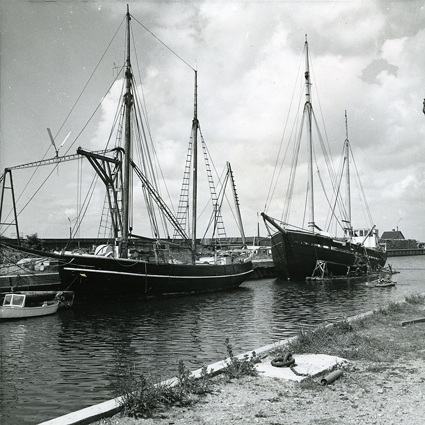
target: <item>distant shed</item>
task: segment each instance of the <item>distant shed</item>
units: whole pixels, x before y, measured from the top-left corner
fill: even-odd
[[[403,241],[405,238],[401,231],[396,230],[392,230],[392,231],[384,231],[380,239],[385,239],[398,240],[402,239]]]
[[[417,240],[411,239],[406,239],[400,230],[391,230],[393,231],[383,232],[382,236],[380,239],[380,243],[385,243],[387,251],[394,250],[419,249],[419,244]]]

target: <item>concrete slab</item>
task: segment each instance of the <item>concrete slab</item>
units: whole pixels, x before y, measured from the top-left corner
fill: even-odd
[[[256,365],[257,369],[261,376],[277,378],[300,382],[308,377],[314,377],[320,374],[328,371],[332,369],[336,366],[342,366],[349,363],[347,360],[339,357],[321,354],[302,354],[298,355],[293,355],[295,362],[293,369],[300,375],[297,375],[290,367],[275,367],[271,365],[272,358],[266,358],[263,362]]]

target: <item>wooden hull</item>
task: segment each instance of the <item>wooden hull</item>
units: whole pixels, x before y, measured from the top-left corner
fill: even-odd
[[[274,234],[271,241],[272,247],[272,255],[276,271],[278,275],[284,278],[292,280],[302,280],[312,276],[318,261],[323,261],[327,263],[327,267],[329,274],[337,276],[346,275],[349,268],[359,268],[369,266],[369,272],[377,271],[386,264],[386,253],[379,250],[370,248],[337,240],[327,236],[312,234],[306,232],[290,231],[284,231],[280,231]]]
[[[0,289],[7,290],[54,290],[59,289],[59,274],[56,270],[55,272],[33,273],[24,273],[18,274],[0,275]]]
[[[251,280],[269,278],[277,277],[274,266],[273,261],[272,259],[269,260],[261,260],[259,261],[253,260],[253,271],[252,275],[248,278]]]
[[[59,266],[59,272],[62,290],[72,290],[75,294],[75,303],[108,302],[115,302],[123,300],[134,300],[152,297],[202,293],[227,290],[239,287],[252,273],[252,262],[223,265],[191,265],[162,263],[156,264],[135,260],[93,256],[65,255],[60,259],[65,263]]]
[[[45,305],[36,307],[2,306],[0,308],[0,319],[6,320],[13,319],[27,318],[43,316],[49,315],[53,314],[57,312],[59,306],[59,302],[57,301]]]

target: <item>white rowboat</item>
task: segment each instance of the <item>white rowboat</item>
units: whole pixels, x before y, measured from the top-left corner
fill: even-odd
[[[53,314],[57,312],[59,305],[59,300],[55,299],[51,301],[44,301],[39,305],[30,305],[27,302],[27,295],[21,294],[7,293],[4,298],[3,304],[0,308],[0,319],[4,320],[7,319],[11,319],[26,318],[42,316]]]

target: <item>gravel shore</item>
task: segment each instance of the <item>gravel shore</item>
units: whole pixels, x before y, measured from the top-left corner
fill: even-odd
[[[134,419],[119,415],[96,422],[96,425],[169,425],[173,424],[198,425],[253,424],[275,425],[298,424],[347,424],[397,424],[414,425],[425,423],[425,323],[419,322],[402,326],[402,322],[424,316],[423,305],[409,305],[402,310],[371,316],[366,325],[356,328],[355,333],[371,346],[357,347],[360,355],[356,356],[356,347],[345,347],[338,343],[334,348],[327,346],[323,348],[323,353],[348,358],[349,364],[344,367],[342,376],[330,385],[324,386],[320,384],[321,377],[308,378],[300,383],[262,376],[242,378],[228,382],[222,374],[214,378],[214,391],[188,407],[174,406],[154,413],[150,419]],[[359,352],[365,348],[370,351],[369,356]]]

